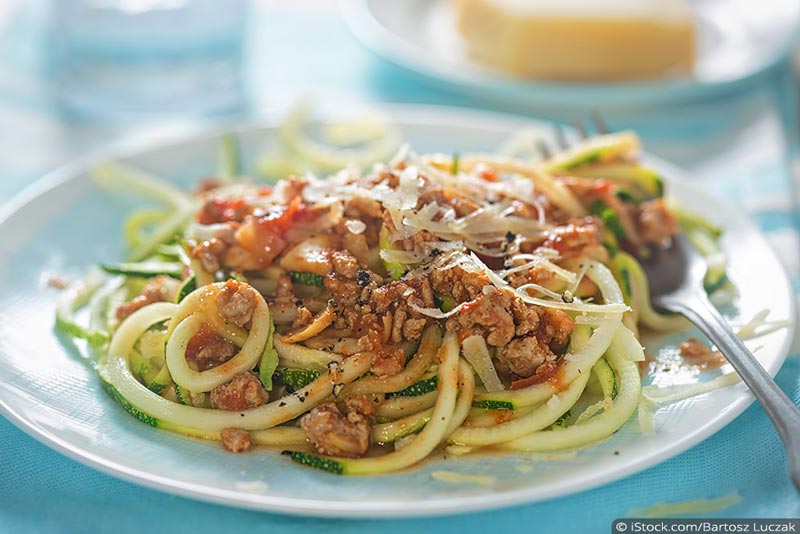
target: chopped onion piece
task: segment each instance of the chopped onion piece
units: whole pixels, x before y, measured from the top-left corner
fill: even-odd
[[[435,319],[443,319],[448,318],[457,313],[463,308],[466,303],[462,303],[457,306],[451,310],[447,312],[443,312],[437,308],[427,308],[421,307],[416,304],[412,302],[409,306],[416,311],[422,314]]]

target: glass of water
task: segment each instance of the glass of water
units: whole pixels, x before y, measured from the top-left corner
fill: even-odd
[[[243,104],[242,58],[247,0],[52,0],[52,58],[53,89],[61,107],[69,117],[119,121],[164,117],[214,115],[236,113]]]

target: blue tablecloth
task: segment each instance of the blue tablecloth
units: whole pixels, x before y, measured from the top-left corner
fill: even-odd
[[[188,500],[133,485],[99,473],[55,453],[0,418],[0,532],[135,532],[155,529],[170,532],[238,532],[250,529],[277,533],[340,530],[358,532],[382,532],[538,530],[568,532],[608,532],[613,519],[655,503],[717,497],[738,492],[741,503],[711,515],[722,517],[800,517],[800,497],[789,483],[784,455],[775,431],[760,407],[753,406],[720,433],[676,458],[627,479],[591,491],[551,501],[478,514],[426,519],[358,521],[302,518],[239,510]],[[797,146],[796,101],[798,97],[793,70],[787,62],[745,86],[710,99],[642,109],[617,110],[606,117],[613,128],[636,127],[650,151],[684,166],[707,188],[742,205],[766,232],[790,272],[795,291],[800,293],[800,267],[796,200],[788,169],[795,163]],[[363,50],[349,35],[332,7],[320,1],[288,5],[262,1],[255,10],[248,73],[253,116],[287,105],[299,94],[315,94],[324,101],[350,100],[418,102],[509,110],[500,103],[473,99],[445,92]],[[102,126],[64,122],[58,116],[48,96],[42,41],[44,2],[15,2],[0,10],[0,202],[45,172],[100,143],[138,131],[136,126]],[[790,357],[778,376],[778,384],[800,404],[800,357]],[[545,109],[510,110],[554,118],[569,118],[569,110]]]

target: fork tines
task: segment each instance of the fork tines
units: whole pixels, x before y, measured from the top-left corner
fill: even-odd
[[[547,159],[551,158],[557,151],[569,149],[573,143],[569,137],[574,137],[568,135],[561,123],[553,123],[553,145],[544,140],[540,139],[536,140],[536,147],[542,158]],[[590,115],[590,125],[592,130],[597,134],[602,135],[610,133],[607,123],[599,112],[593,111]],[[592,135],[584,120],[577,118],[573,118],[571,124],[581,140],[586,139]]]

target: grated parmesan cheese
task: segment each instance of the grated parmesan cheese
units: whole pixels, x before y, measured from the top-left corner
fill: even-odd
[[[257,480],[251,481],[237,482],[235,486],[237,490],[250,493],[263,493],[269,488],[268,484],[263,481]]]
[[[366,229],[366,225],[363,221],[355,219],[349,219],[344,223],[349,232],[357,235],[364,233]]]
[[[461,483],[476,484],[488,486],[494,485],[496,482],[496,478],[491,476],[475,475],[469,475],[448,471],[435,471],[430,475],[433,479],[449,483]]]
[[[665,502],[659,503],[643,508],[637,508],[629,510],[627,514],[628,517],[650,518],[655,518],[681,516],[694,516],[700,514],[708,514],[726,509],[742,502],[742,498],[738,492],[734,492],[717,498],[701,498],[669,503]]]

